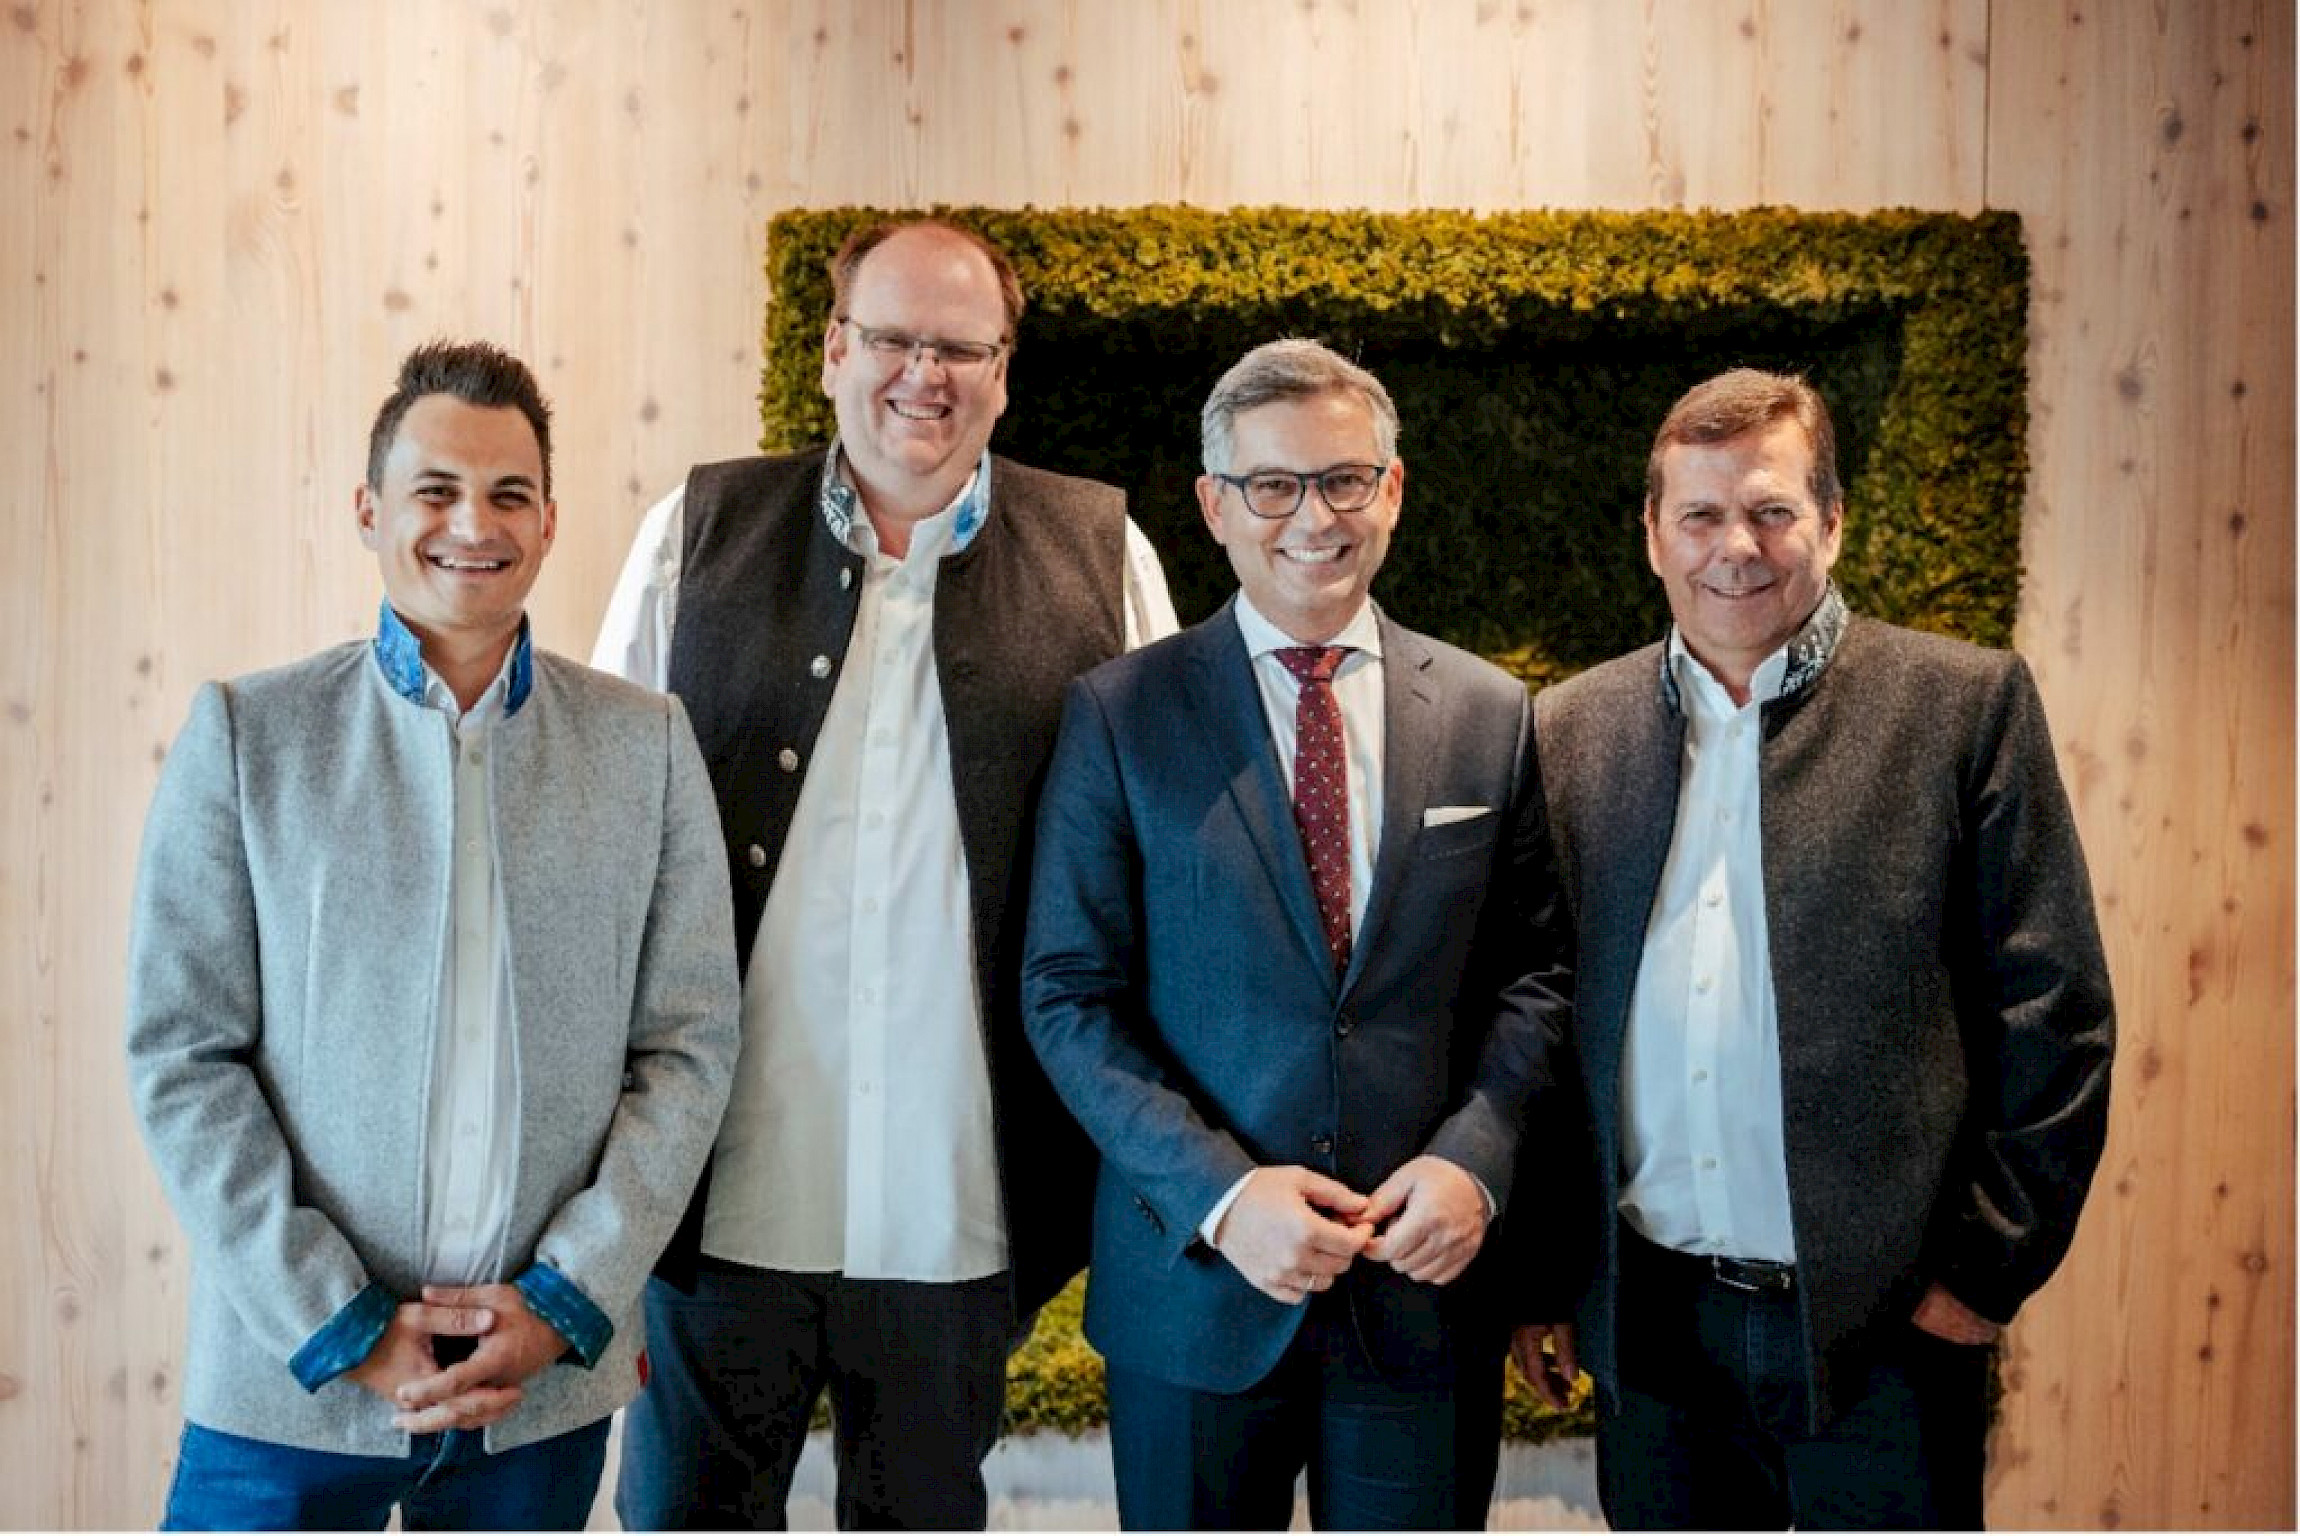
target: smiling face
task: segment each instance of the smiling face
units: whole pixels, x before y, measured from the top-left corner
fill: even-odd
[[[361,542],[376,553],[388,601],[433,658],[436,645],[467,654],[484,645],[509,646],[555,530],[555,505],[544,497],[542,456],[532,427],[517,407],[475,407],[451,395],[431,394],[416,400],[402,417],[384,463],[381,486],[361,486],[354,497]]]
[[[1842,503],[1821,507],[1810,490],[1814,452],[1803,428],[1791,418],[1715,443],[1672,443],[1661,455],[1662,489],[1657,503],[1648,503],[1645,518],[1649,564],[1664,583],[1673,617],[1688,649],[1743,704],[1755,669],[1791,639],[1820,602],[1842,541]]]
[[[1252,514],[1238,489],[1208,475],[1197,479],[1197,494],[1208,529],[1225,550],[1245,594],[1256,610],[1300,644],[1325,644],[1356,615],[1384,558],[1402,506],[1404,464],[1391,461],[1373,502],[1358,512],[1336,515],[1313,484],[1291,517],[1266,519]],[[1331,391],[1307,397],[1277,400],[1239,413],[1232,421],[1229,473],[1275,470],[1314,474],[1344,463],[1382,464],[1371,407],[1354,391]]]
[[[1006,354],[970,368],[921,353],[911,360],[878,358],[860,341],[858,326],[939,341],[998,343],[1006,339],[1007,318],[997,274],[982,252],[949,231],[921,226],[899,231],[869,251],[856,269],[846,299],[847,325],[834,316],[825,330],[822,388],[834,405],[841,447],[857,486],[872,513],[914,520],[942,510],[973,471],[1006,404]]]

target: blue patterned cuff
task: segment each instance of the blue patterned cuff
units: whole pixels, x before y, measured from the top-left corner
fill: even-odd
[[[587,1369],[596,1365],[613,1337],[613,1322],[568,1279],[551,1265],[538,1261],[513,1282],[532,1312],[565,1339],[577,1362]]]
[[[385,1332],[398,1305],[397,1297],[373,1282],[356,1295],[306,1340],[287,1363],[293,1376],[307,1392],[314,1392],[364,1361]]]

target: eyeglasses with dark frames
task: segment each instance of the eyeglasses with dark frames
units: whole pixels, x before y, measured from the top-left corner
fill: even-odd
[[[1333,465],[1318,471],[1304,472],[1263,468],[1243,475],[1213,472],[1211,477],[1238,490],[1250,514],[1275,521],[1293,516],[1300,507],[1313,483],[1330,511],[1343,515],[1362,511],[1377,498],[1390,465],[1352,462]]]
[[[923,356],[952,371],[978,369],[993,362],[1009,349],[1009,343],[967,341],[914,335],[901,329],[867,326],[847,315],[837,315],[835,322],[852,327],[866,352],[874,361],[907,368]]]

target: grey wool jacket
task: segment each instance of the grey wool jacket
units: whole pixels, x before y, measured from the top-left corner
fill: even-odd
[[[126,1039],[132,1094],[164,1186],[194,1250],[183,1411],[193,1423],[275,1443],[359,1455],[405,1455],[388,1405],[339,1374],[308,1391],[288,1362],[370,1286],[413,1300],[420,1290],[427,1111],[451,870],[452,746],[446,717],[395,692],[371,643],[360,641],[279,669],[201,688],[163,770],[144,834],[130,945]],[[639,1389],[640,1287],[684,1205],[717,1129],[738,1044],[739,996],[716,811],[699,754],[677,701],[535,651],[530,692],[490,733],[497,869],[509,928],[519,1116],[512,1214],[501,1281],[547,1265],[613,1324],[604,1348],[587,1367],[570,1353],[529,1380],[522,1404],[486,1433],[490,1451],[536,1441],[605,1418]]]
[[[1850,616],[1833,595],[1791,647],[1790,684],[1761,710],[1760,777],[1765,899],[1778,1017],[1788,1188],[1817,1418],[1855,1389],[1886,1332],[1903,1328],[1926,1285],[1937,1282],[1986,1318],[2007,1321],[2066,1254],[2106,1134],[2113,1008],[2085,865],[2036,686],[2019,656]],[[1584,1064],[1600,1165],[1599,1274],[1581,1312],[1582,1360],[1601,1382],[1614,1382],[1616,1315],[1622,1052],[1644,940],[1677,814],[1685,722],[1657,644],[1549,688],[1536,700],[1541,772],[1577,938],[1576,1042]]]

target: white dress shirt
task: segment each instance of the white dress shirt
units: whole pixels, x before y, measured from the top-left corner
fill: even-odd
[[[424,1280],[431,1284],[468,1285],[498,1282],[515,1188],[520,1097],[512,1009],[512,972],[506,910],[494,858],[492,779],[487,767],[493,729],[503,718],[512,662],[508,655],[504,670],[468,711],[460,711],[451,688],[426,665],[424,702],[443,716],[443,745],[453,756],[453,832],[449,918],[442,944],[425,1142]]]
[[[1621,1213],[1645,1238],[1678,1251],[1787,1263],[1795,1261],[1784,1145],[1778,1018],[1764,895],[1760,772],[1761,704],[1779,694],[1789,661],[1786,646],[1755,670],[1748,704],[1739,707],[1672,631],[1668,656],[1687,720],[1678,811],[1633,994],[1622,1064]]]
[[[904,559],[883,552],[867,517],[854,518],[847,539],[866,560],[857,617],[759,925],[743,990],[744,1046],[716,1151],[701,1243],[705,1253],[750,1266],[860,1278],[952,1282],[989,1277],[1008,1265],[970,922],[971,907],[932,639],[933,594],[941,559],[951,552],[983,467],[946,509],[914,527]],[[649,510],[610,604],[592,663],[658,689],[667,682],[683,544],[683,487]],[[1123,630],[1129,647],[1177,628],[1163,574],[1144,537],[1127,522]]]

